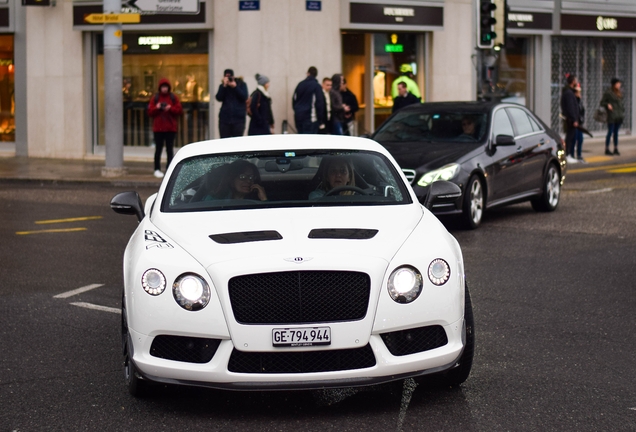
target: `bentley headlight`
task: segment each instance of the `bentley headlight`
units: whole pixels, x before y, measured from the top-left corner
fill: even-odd
[[[456,175],[459,170],[460,166],[459,164],[450,164],[436,170],[434,170],[424,174],[420,179],[417,184],[422,187],[425,187],[438,180],[445,180],[447,181],[451,179]]]
[[[210,298],[210,288],[204,279],[197,275],[192,273],[187,273],[178,277],[173,284],[173,294],[177,303],[186,310],[195,311],[203,309],[209,302]]]
[[[389,277],[387,286],[389,294],[393,300],[399,303],[409,303],[415,300],[420,294],[423,286],[421,273],[413,267],[407,266],[402,266],[393,271]]]
[[[142,288],[149,294],[155,296],[159,295],[165,291],[166,285],[166,279],[162,272],[157,269],[152,268],[145,271],[142,276]]]
[[[440,286],[446,283],[450,276],[450,268],[448,264],[445,260],[439,258],[432,261],[429,266],[428,271],[428,275],[431,282],[435,285]]]

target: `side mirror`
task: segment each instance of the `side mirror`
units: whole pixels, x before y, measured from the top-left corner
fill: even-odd
[[[495,145],[498,146],[510,146],[515,145],[515,140],[513,136],[507,135],[497,135],[495,141]]]
[[[430,210],[436,205],[443,204],[449,204],[454,202],[462,196],[462,192],[459,186],[451,182],[439,180],[432,183],[429,187],[429,191],[424,204],[425,207]]]
[[[110,205],[111,209],[117,213],[127,215],[136,215],[139,222],[143,219],[145,215],[142,202],[137,192],[131,191],[123,192],[116,195],[111,199]]]

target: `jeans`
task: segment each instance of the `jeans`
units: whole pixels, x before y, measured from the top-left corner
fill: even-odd
[[[578,128],[571,126],[568,125],[566,132],[565,142],[566,144],[566,155],[574,157],[574,149],[576,137],[576,134],[578,130]]]
[[[169,167],[174,155],[173,148],[176,135],[176,132],[154,132],[155,149],[154,162],[154,168],[156,171],[160,171],[160,164],[164,143],[166,148],[167,160],[166,171],[168,166]]]
[[[333,120],[332,130],[332,134],[335,135],[342,135],[344,134],[343,131],[342,123],[341,122],[337,120]]]
[[[582,151],[583,137],[583,133],[578,127],[576,130],[573,153],[575,149],[576,151],[576,157],[579,159],[583,158],[582,157]]]
[[[219,128],[220,138],[224,138],[235,137],[243,136],[245,129],[245,123],[231,123],[219,122]]]
[[[618,145],[618,131],[621,125],[621,123],[609,123],[607,124],[608,128],[608,131],[606,136],[605,145],[606,149],[609,149],[610,143],[610,139],[613,135],[614,148],[616,149]]]

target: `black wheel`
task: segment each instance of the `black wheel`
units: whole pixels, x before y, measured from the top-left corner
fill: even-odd
[[[532,206],[534,210],[542,212],[550,212],[555,210],[559,204],[561,191],[561,178],[558,168],[553,164],[549,165],[544,181],[542,195],[538,198],[531,201]]]
[[[464,225],[469,229],[474,229],[478,227],[482,220],[485,207],[485,192],[482,181],[476,174],[470,177],[463,199],[463,204],[462,217]]]
[[[354,186],[341,186],[334,188],[329,191],[324,195],[326,196],[330,196],[338,194],[345,191],[352,191],[358,193],[362,195],[368,195],[370,194],[366,191],[358,187]]]
[[[129,393],[133,396],[138,397],[142,397],[147,394],[149,384],[142,379],[137,372],[133,362],[131,359],[131,353],[129,345],[130,343],[128,332],[125,308],[122,303],[122,344],[124,360],[124,376]]]
[[[464,319],[465,325],[464,329],[465,341],[465,346],[457,365],[445,374],[442,380],[445,385],[452,386],[456,386],[466,381],[472,369],[475,341],[474,321],[472,304],[467,285],[465,287],[465,308]]]

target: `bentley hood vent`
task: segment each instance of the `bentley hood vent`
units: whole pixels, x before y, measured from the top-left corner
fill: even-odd
[[[372,239],[378,232],[378,230],[372,229],[312,229],[307,237],[314,239],[348,239],[357,240]]]
[[[214,242],[221,244],[230,244],[261,241],[276,240],[281,240],[283,237],[277,231],[271,230],[264,231],[238,232],[230,233],[214,234],[209,236]]]

